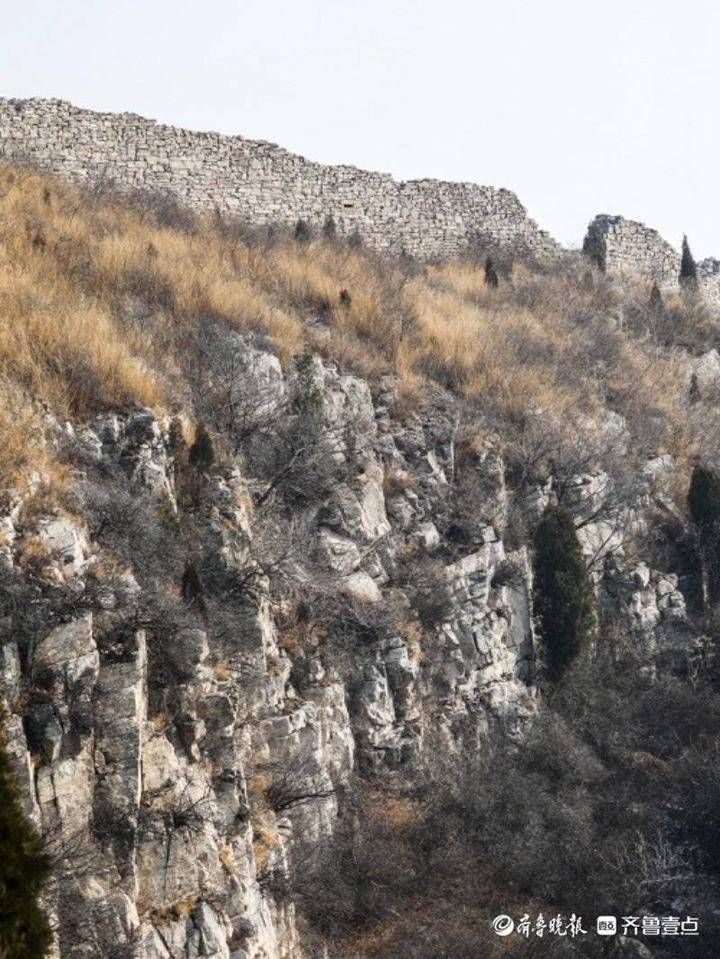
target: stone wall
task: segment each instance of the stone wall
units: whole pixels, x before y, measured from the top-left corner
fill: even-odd
[[[121,190],[138,189],[171,194],[197,210],[217,210],[255,224],[294,224],[301,218],[318,228],[332,215],[341,234],[359,233],[365,242],[380,250],[435,258],[460,253],[477,243],[544,256],[558,254],[560,246],[534,223],[512,191],[470,184],[425,180],[398,182],[389,175],[349,167],[314,164],[270,143],[231,136],[177,129],[131,114],[104,114],[81,109],[59,100],[0,100],[0,157],[24,161],[83,184],[108,178]]]
[[[84,185],[108,181],[121,191],[137,190],[171,195],[198,211],[217,211],[255,225],[272,224],[294,226],[300,219],[319,229],[331,215],[341,235],[359,234],[368,245],[383,252],[437,258],[461,254],[475,247],[488,247],[546,258],[562,256],[562,248],[529,217],[515,194],[505,189],[427,179],[400,182],[385,174],[350,167],[315,164],[268,142],[175,128],[132,114],[106,114],[78,108],[61,100],[17,100],[0,98],[0,158],[27,163]],[[656,280],[664,291],[677,290],[680,254],[654,230],[638,222],[604,214],[591,221],[584,243],[584,252],[609,273]],[[720,261],[709,259],[698,264],[699,287],[708,302],[720,309]]]
[[[705,300],[716,308],[720,310],[720,260],[713,258],[707,258],[698,264],[698,273],[699,285]]]
[[[605,271],[616,276],[639,277],[651,282],[655,281],[662,290],[669,292],[678,291],[681,254],[655,230],[641,223],[616,216],[601,214],[590,223],[584,242],[583,251]],[[720,261],[709,258],[698,263],[698,286],[705,300],[711,305],[720,307]]]
[[[597,216],[589,225],[583,249],[605,272],[616,274],[630,274],[654,280],[662,287],[677,287],[680,266],[680,254],[654,230],[639,222],[627,220],[622,217],[603,214]]]

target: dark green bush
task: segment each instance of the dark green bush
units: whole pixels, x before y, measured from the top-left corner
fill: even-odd
[[[329,214],[324,221],[323,230],[323,237],[329,241],[335,240],[337,235],[337,227],[334,218]]]
[[[653,281],[650,293],[649,304],[650,309],[654,311],[660,311],[663,306],[663,300],[661,292],[656,281]]]
[[[485,263],[484,272],[485,282],[488,287],[493,288],[497,288],[499,284],[499,279],[498,274],[494,266],[492,259],[488,256]]]
[[[207,472],[213,464],[215,460],[215,453],[212,439],[203,422],[199,422],[197,429],[195,439],[189,451],[189,463],[201,472]]]
[[[312,232],[308,224],[305,220],[301,219],[297,221],[294,231],[294,237],[297,242],[302,243],[308,243],[312,237]]]

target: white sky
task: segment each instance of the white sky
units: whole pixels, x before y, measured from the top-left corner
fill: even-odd
[[[82,106],[111,111],[128,110],[174,124],[271,140],[317,161],[350,163],[407,178],[428,176],[508,187],[516,192],[535,218],[564,243],[579,244],[588,221],[598,212],[618,213],[650,224],[677,246],[685,230],[696,258],[720,254],[720,2],[713,0],[375,0],[81,0],[0,0],[0,96],[57,96]]]

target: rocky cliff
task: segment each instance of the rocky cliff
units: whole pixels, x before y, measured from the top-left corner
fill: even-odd
[[[552,483],[536,486],[520,505],[504,487],[504,464],[491,450],[478,453],[471,467],[487,497],[472,526],[472,540],[459,548],[435,524],[445,514],[456,467],[457,420],[452,396],[439,394],[429,410],[403,427],[391,419],[392,385],[373,402],[366,383],[315,360],[301,375],[282,370],[275,356],[244,343],[238,388],[261,403],[266,417],[301,391],[317,397],[323,474],[323,501],[306,504],[291,516],[254,509],[252,491],[262,487],[241,460],[212,465],[188,493],[179,423],[145,411],[100,417],[81,426],[56,422],[54,439],[77,474],[78,514],[29,514],[20,497],[3,514],[4,585],[22,606],[7,617],[2,678],[10,742],[27,812],[57,848],[61,875],[49,898],[61,956],[216,957],[290,959],[301,956],[293,905],[278,894],[297,849],[318,848],[333,832],[340,797],[356,770],[379,778],[411,780],[439,752],[447,759],[478,750],[496,724],[519,732],[536,710],[538,654],[532,622],[531,585],[526,549],[508,541],[508,518],[517,507],[535,516],[551,494]],[[613,557],[597,587],[641,647],[672,651],[683,667],[703,650],[673,646],[687,619],[677,577],[652,570],[644,561],[623,559],[624,530],[602,509],[608,476],[596,472],[573,476],[570,494],[588,557]],[[152,587],[157,566],[169,562],[182,526],[205,585],[201,609],[188,591],[174,605]],[[648,462],[639,510],[673,465],[656,459]],[[282,571],[283,590],[274,595],[269,582]],[[297,522],[300,543],[279,527]]]
[[[237,225],[133,208],[71,191],[59,182],[13,169],[2,172],[0,247],[4,317],[0,419],[0,680],[8,745],[26,813],[46,838],[54,872],[44,897],[60,959],[337,959],[496,958],[504,943],[491,935],[491,911],[582,908],[581,896],[636,910],[700,909],[714,888],[712,839],[714,738],[720,725],[712,675],[717,628],[706,602],[714,568],[702,573],[686,502],[694,464],[716,469],[720,370],[711,317],[683,298],[650,307],[599,272],[573,262],[548,272],[517,263],[492,286],[476,262],[398,266],[336,239],[249,238]],[[555,504],[570,515],[592,591],[593,637],[582,656],[605,669],[553,693],[534,606],[533,534],[541,515]],[[370,835],[373,856],[339,841]],[[599,956],[598,948],[567,946],[563,956]],[[597,870],[597,845],[613,837]]]
[[[193,956],[299,957],[292,906],[277,905],[270,889],[285,874],[294,840],[319,842],[332,831],[339,793],[357,768],[388,771],[412,767],[428,747],[454,752],[483,738],[491,722],[521,723],[534,709],[534,649],[525,553],[507,553],[493,525],[478,527],[479,545],[455,562],[437,560],[438,623],[428,644],[411,618],[395,623],[386,606],[409,607],[412,589],[389,585],[402,554],[418,563],[438,553],[442,544],[433,520],[447,491],[454,453],[453,419],[442,414],[407,431],[393,431],[381,402],[376,410],[365,383],[316,362],[305,385],[321,396],[323,430],[340,473],[320,507],[313,506],[301,555],[293,556],[291,578],[309,606],[320,576],[324,595],[338,595],[329,635],[286,622],[290,611],[273,605],[262,571],[241,602],[221,591],[215,602],[235,614],[219,628],[211,615],[183,613],[183,622],[160,625],[152,620],[170,614],[147,601],[132,571],[117,566],[85,524],[61,515],[38,516],[31,526],[15,524],[24,504],[17,500],[3,518],[6,575],[20,575],[29,537],[37,539],[42,584],[33,600],[48,618],[40,629],[26,632],[15,620],[4,645],[3,690],[11,707],[10,740],[29,814],[69,858],[54,900],[61,956],[108,956],[125,941],[144,957]],[[96,420],[78,432],[69,424],[57,424],[57,439],[84,473],[78,494],[112,524],[112,503],[105,503],[102,476],[127,486],[128,495],[177,521],[188,504],[178,500],[178,452],[174,422],[144,412]],[[250,494],[254,478],[231,463],[204,476],[196,532],[210,544],[205,558],[229,577],[253,562],[271,562],[258,545]],[[272,355],[247,348],[242,387],[251,391],[269,383],[263,404],[279,403],[297,386]],[[493,576],[508,560],[517,564],[517,581],[494,586]],[[398,483],[386,501],[383,475]],[[493,508],[507,509],[499,488]],[[479,466],[495,478],[497,462]],[[99,534],[108,544],[123,531]]]

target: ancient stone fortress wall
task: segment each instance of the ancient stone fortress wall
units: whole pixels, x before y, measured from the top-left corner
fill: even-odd
[[[680,254],[654,230],[641,223],[603,214],[596,217],[589,225],[583,248],[585,253],[595,260],[604,271],[618,275],[623,273],[643,277],[657,282],[659,286],[667,288],[677,286],[680,268]]]
[[[616,275],[634,276],[657,282],[662,291],[676,291],[679,287],[681,254],[655,230],[640,223],[620,216],[598,215],[590,224],[584,242],[584,252],[594,260],[606,272]],[[698,263],[698,286],[705,299],[713,305],[720,307],[720,261],[710,258]]]
[[[713,258],[708,258],[698,263],[698,278],[700,290],[707,301],[720,311],[720,260]]]
[[[118,189],[170,194],[196,210],[217,210],[255,225],[276,224],[293,226],[301,219],[318,229],[330,215],[343,235],[358,233],[367,244],[381,251],[431,258],[461,254],[478,244],[548,258],[563,256],[563,249],[529,217],[514,193],[504,189],[427,179],[399,182],[388,175],[350,167],[315,164],[268,142],[174,128],[131,114],[106,114],[77,108],[61,100],[16,100],[0,98],[0,158],[25,162],[82,184],[108,180]],[[583,251],[611,274],[641,276],[667,290],[677,289],[680,254],[653,229],[618,216],[599,215],[589,226]],[[720,261],[710,259],[698,264],[699,286],[707,300],[720,308]]]
[[[0,100],[0,157],[24,161],[83,184],[108,178],[121,190],[139,189],[169,193],[196,210],[217,210],[255,224],[294,224],[301,219],[318,228],[332,215],[341,234],[359,233],[365,242],[380,250],[436,258],[463,252],[478,242],[541,256],[555,256],[561,252],[557,243],[531,220],[515,195],[511,191],[471,184],[424,180],[397,182],[391,176],[344,166],[319,165],[267,142],[174,128],[131,114],[105,114],[77,108],[60,100]]]

